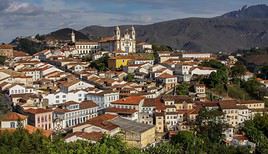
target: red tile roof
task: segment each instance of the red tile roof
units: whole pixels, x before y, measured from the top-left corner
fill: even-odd
[[[146,98],[144,101],[144,102],[143,106],[146,107],[155,107],[156,110],[164,111],[166,107],[165,106],[164,102],[162,102],[160,98]]]
[[[103,134],[100,132],[89,132],[91,133],[83,132],[74,132],[70,134],[69,134],[65,137],[64,138],[65,140],[73,136],[79,137],[85,139],[93,141],[100,141],[102,138],[104,134]]]
[[[121,114],[119,113],[124,114],[132,114],[139,111],[136,110],[134,109],[117,108],[113,107],[108,107],[110,108],[107,108],[105,112],[116,113],[117,113]]]
[[[50,137],[52,135],[52,131],[48,130],[45,130],[38,128],[35,127],[30,125],[27,125],[23,128],[31,134],[39,130],[40,132],[41,130],[41,134],[47,137]],[[2,132],[7,131],[12,133],[17,130],[15,129],[17,128],[0,128],[0,135],[1,133]]]
[[[160,78],[176,78],[176,76],[166,73],[162,74],[159,76],[157,77]]]
[[[89,124],[99,127],[103,129],[110,130],[108,131],[115,129],[119,127],[119,126],[116,125],[111,123],[111,122],[108,121],[118,117],[117,115],[105,114],[103,114],[88,120],[86,123]]]
[[[221,101],[219,104],[221,109],[237,109],[238,108],[236,102],[237,101]]]
[[[0,49],[13,49],[13,46],[8,44],[0,44]]]
[[[51,112],[53,111],[49,109],[39,108],[35,109],[31,108],[24,111],[32,114],[36,114],[45,113]]]
[[[91,100],[86,100],[80,103],[80,109],[84,109],[97,107],[97,104],[95,103]]]
[[[116,104],[129,105],[139,105],[141,101],[146,97],[143,96],[131,96],[117,100],[113,102],[112,103],[112,104]]]
[[[7,114],[3,115],[3,116],[0,120],[3,121],[11,121],[24,120],[28,117],[27,116],[14,112],[8,112]]]

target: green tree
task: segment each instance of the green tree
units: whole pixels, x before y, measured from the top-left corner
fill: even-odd
[[[268,153],[268,140],[267,136],[268,134],[267,130],[268,124],[268,116],[265,114],[264,116],[258,115],[255,116],[253,120],[249,120],[245,122],[244,123],[244,127],[242,127],[242,129],[246,134],[249,138],[249,139],[255,143],[256,143],[256,149],[257,153]]]
[[[134,80],[134,74],[130,73],[128,73],[126,77],[125,75],[125,80],[129,82],[135,81]]]
[[[4,65],[5,61],[6,61],[6,57],[4,56],[0,56],[0,65]]]
[[[145,150],[145,153],[152,154],[183,154],[183,151],[180,145],[178,144],[171,144],[167,142],[163,143],[161,143],[161,144],[154,147],[151,147]]]
[[[247,70],[245,66],[240,62],[237,62],[231,69],[231,76],[235,78],[241,78],[241,76],[245,74]]]
[[[108,61],[109,57],[107,54],[102,57],[96,60],[91,62],[90,66],[95,68],[99,71],[104,71],[108,70]]]
[[[219,61],[217,60],[211,59],[213,60],[203,61],[200,65],[200,66],[209,67],[221,70],[227,70],[227,67]]]
[[[153,51],[172,51],[172,48],[170,46],[162,45],[153,44],[152,47]]]
[[[190,86],[190,84],[186,82],[184,82],[182,83],[176,87],[176,91],[177,95],[188,95]]]
[[[203,79],[203,81],[208,87],[212,88],[216,88],[216,90],[223,91],[225,91],[227,86],[226,87],[228,80],[228,69],[225,65],[220,62],[216,60],[208,60],[210,61],[205,61],[200,64],[200,66],[210,67],[218,70],[216,71],[218,72],[212,72],[209,76],[208,78]]]
[[[256,99],[263,99],[264,95],[266,95],[266,92],[264,88],[263,90],[263,85],[258,81],[254,78],[253,78],[245,82],[243,82],[241,83],[241,87],[245,89],[251,96],[252,97]]]
[[[187,153],[202,153],[203,151],[203,141],[199,138],[192,132],[188,131],[180,131],[180,132],[171,138],[171,143],[176,145],[177,144],[181,145],[182,146],[184,151],[187,151]]]
[[[197,115],[196,126],[196,130],[199,135],[207,142],[215,143],[219,143],[222,141],[223,137],[222,132],[225,130],[226,126],[226,125],[222,123],[222,112],[218,111],[220,110],[215,109],[211,110],[204,109],[200,110],[198,117]]]

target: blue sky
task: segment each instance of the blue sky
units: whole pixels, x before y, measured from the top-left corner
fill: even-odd
[[[38,33],[43,34],[62,28],[69,27],[78,30],[86,26],[93,25],[97,25],[110,26],[124,24],[149,24],[161,21],[190,17],[211,17],[221,15],[227,12],[240,9],[241,7],[245,5],[268,4],[268,0],[0,0],[0,42],[9,42],[17,36],[25,36],[34,35]]]

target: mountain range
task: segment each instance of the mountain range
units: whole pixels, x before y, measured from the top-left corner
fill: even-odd
[[[210,52],[233,52],[239,49],[246,49],[256,47],[268,47],[268,5],[256,5],[254,6],[245,6],[239,10],[230,12],[213,18],[189,18],[167,21],[146,25],[134,25],[138,41],[145,41],[154,44],[167,45],[173,48],[193,51]],[[102,37],[113,35],[114,27],[109,27],[97,26],[89,26],[77,31],[75,31],[77,40],[87,39],[96,40]],[[73,29],[65,28],[66,29],[61,29],[43,36],[48,39],[61,39],[70,40],[70,34]],[[120,25],[121,32],[132,25]]]

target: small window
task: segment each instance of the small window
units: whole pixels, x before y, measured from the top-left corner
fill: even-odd
[[[15,128],[15,122],[11,122],[10,124],[10,128]]]

